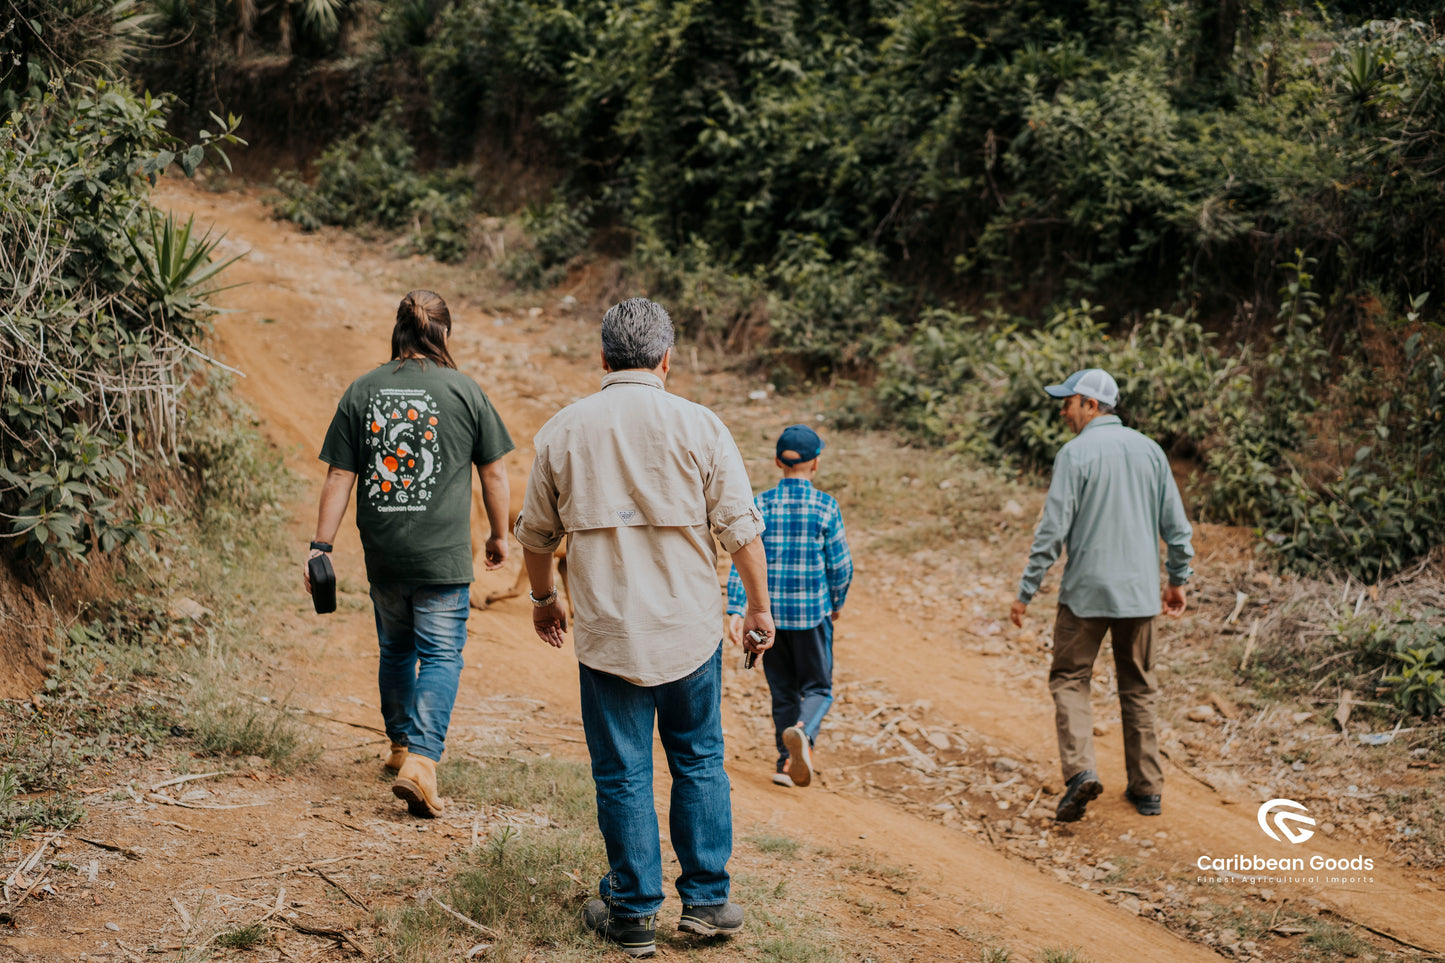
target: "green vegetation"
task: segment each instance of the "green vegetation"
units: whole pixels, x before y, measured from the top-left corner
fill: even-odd
[[[784,835],[769,833],[761,833],[747,837],[747,841],[753,845],[760,853],[768,854],[790,859],[796,856],[801,846],[797,840]]]
[[[456,802],[514,811],[525,817],[513,824],[491,822],[487,840],[461,859],[451,880],[436,897],[457,912],[499,932],[488,959],[520,962],[541,945],[560,949],[588,947],[594,942],[580,927],[580,907],[586,893],[607,867],[596,827],[595,794],[587,766],[547,759],[530,762],[496,758],[485,763],[446,761],[439,770],[439,788]],[[477,933],[430,901],[415,907],[385,914],[382,945],[399,960],[448,960],[476,942]]]
[[[216,242],[155,213],[147,199],[148,187],[173,166],[190,176],[210,149],[235,142],[236,119],[222,120],[188,146],[165,132],[164,99],[136,95],[123,83],[102,79],[132,48],[144,26],[132,3],[109,7],[78,2],[46,5],[40,20],[57,28],[48,42],[24,18],[0,32],[0,63],[6,64],[0,106],[7,113],[0,129],[0,285],[9,293],[0,306],[0,507],[7,534],[33,564],[61,565],[129,545],[148,551],[174,520],[152,486],[182,455],[185,426],[184,389],[206,363],[196,346],[208,330],[205,299],[221,266],[210,263]],[[79,73],[70,63],[84,63],[94,74]]]
[[[1321,959],[1336,960],[1344,958],[1357,958],[1369,951],[1370,946],[1354,934],[1350,929],[1324,922],[1314,922],[1309,925],[1311,931],[1305,938],[1305,942]]]
[[[1080,950],[1076,948],[1046,948],[1040,953],[1040,963],[1090,963],[1087,957],[1083,956]]]
[[[236,928],[219,933],[215,938],[215,944],[225,949],[246,950],[267,939],[268,932],[262,924],[251,924],[246,926]]]
[[[229,380],[200,350],[227,262],[216,257],[221,239],[154,209],[148,191],[168,170],[193,175],[206,156],[235,143],[238,119],[213,117],[213,127],[186,144],[166,132],[167,102],[112,78],[148,37],[153,18],[139,3],[65,2],[18,5],[18,17],[0,31],[0,283],[10,295],[0,305],[0,508],[7,538],[0,562],[58,599],[59,631],[51,650],[51,675],[28,700],[0,703],[0,831],[14,834],[82,819],[75,785],[107,778],[141,760],[164,758],[194,731],[205,751],[261,753],[279,763],[304,755],[305,744],[289,717],[230,714],[225,701],[247,676],[232,659],[235,639],[255,635],[230,595],[213,596],[214,586],[247,582],[248,566],[274,546],[285,473],[246,413],[231,397]]]
[[[367,226],[390,230],[414,226],[407,243],[411,249],[432,255],[442,261],[460,261],[470,250],[468,223],[471,216],[470,180],[464,172],[453,170],[422,174],[416,168],[416,150],[400,116],[400,105],[395,103],[375,122],[328,147],[317,160],[315,184],[310,186],[293,173],[278,176],[277,185],[284,196],[272,203],[277,215],[312,230],[322,225]]]
[[[916,439],[1032,471],[1046,468],[1066,434],[1037,389],[1082,363],[1107,365],[1122,381],[1125,419],[1203,469],[1193,497],[1200,518],[1257,526],[1282,563],[1299,570],[1343,569],[1370,582],[1390,576],[1438,544],[1445,529],[1445,342],[1427,286],[1439,273],[1445,191],[1435,173],[1445,154],[1445,43],[1437,23],[1409,2],[1296,8],[1183,0],[1083,4],[1036,0],[999,7],[976,0],[889,0],[883,4],[673,5],[625,0],[415,0],[368,13],[363,4],[336,12],[372,27],[347,60],[356,86],[393,86],[403,101],[323,152],[311,184],[288,174],[277,211],[298,221],[411,230],[408,247],[447,260],[489,256],[502,277],[521,285],[551,285],[590,243],[627,252],[632,284],[667,302],[695,338],[750,354],[779,388],[828,382],[847,391],[838,424],[906,429]],[[519,185],[499,187],[496,166],[534,157]],[[473,163],[424,174],[419,155]],[[508,226],[481,230],[483,206]]]

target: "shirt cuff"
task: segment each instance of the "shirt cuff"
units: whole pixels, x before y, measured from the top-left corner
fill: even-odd
[[[730,554],[735,553],[762,534],[765,528],[761,514],[753,503],[749,502],[744,506],[740,506],[731,510],[722,507],[714,513],[714,526],[718,540],[725,551]]]
[[[514,535],[519,543],[526,549],[538,554],[552,554],[562,543],[566,536],[565,532],[555,534],[541,533],[524,527],[522,523],[522,517],[519,517],[513,531]]]

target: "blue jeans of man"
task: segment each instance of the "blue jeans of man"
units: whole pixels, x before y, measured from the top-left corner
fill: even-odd
[[[784,730],[801,722],[810,744],[815,742],[824,717],[832,705],[833,631],[831,618],[826,616],[820,624],[808,630],[776,630],[773,646],[763,654],[763,667],[770,691],[776,743],[779,755],[777,770],[783,772],[788,755],[782,736]]]
[[[437,761],[441,758],[462,668],[469,607],[469,585],[423,585],[404,583],[372,583],[371,588],[380,652],[378,678],[382,716],[387,734],[394,743],[408,746],[409,752]]]
[[[673,779],[669,817],[671,840],[681,868],[675,887],[685,906],[723,905],[728,901],[730,880],[726,867],[732,848],[730,782],[724,767],[724,747],[721,723],[721,643],[711,658],[685,678],[655,686],[639,686],[579,663],[582,716],[595,784],[599,826],[607,851],[609,869],[598,890],[615,917],[629,919],[654,915],[663,901],[659,825],[653,795],[653,720]]]

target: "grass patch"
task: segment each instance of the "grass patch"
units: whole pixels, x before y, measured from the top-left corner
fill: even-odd
[[[310,737],[303,724],[279,707],[238,697],[225,701],[212,690],[203,689],[191,719],[193,740],[202,752],[218,755],[263,757],[279,770],[288,771],[301,764],[313,762],[320,756],[320,747]]]
[[[1011,950],[1001,947],[987,947],[982,952],[980,959],[980,963],[1010,963],[1011,957]]]
[[[188,401],[184,448],[179,467],[148,485],[152,492],[170,492],[171,504],[150,506],[168,519],[165,537],[95,560],[94,583],[106,583],[105,593],[84,603],[72,621],[56,630],[52,674],[29,699],[0,701],[0,833],[18,833],[73,824],[84,815],[74,786],[98,779],[110,780],[134,765],[162,759],[184,772],[190,762],[189,732],[198,729],[207,748],[298,758],[301,738],[283,752],[277,738],[286,726],[244,717],[225,707],[252,684],[251,655],[265,613],[248,600],[275,597],[280,588],[283,514],[276,508],[294,483],[246,410],[230,396],[223,378],[206,380]],[[247,740],[232,743],[218,734],[229,727],[247,735]],[[291,591],[288,563],[285,590]]]
[[[757,959],[769,963],[835,963],[844,959],[834,948],[820,944],[811,937],[782,936],[765,938],[756,944]]]
[[[579,926],[580,907],[606,868],[605,851],[596,827],[595,797],[589,769],[583,764],[546,759],[529,762],[501,758],[482,765],[469,761],[448,761],[439,768],[439,789],[457,802],[467,801],[482,807],[500,807],[546,816],[547,825],[491,826],[487,841],[463,857],[440,899],[455,910],[502,933],[488,954],[489,960],[519,963],[541,947],[549,947],[548,960],[591,959],[602,947]],[[387,932],[382,945],[401,963],[448,960],[477,942],[477,934],[431,903],[381,915]]]
[[[217,946],[228,949],[244,950],[252,947],[266,939],[267,931],[265,927],[257,922],[249,925],[226,931],[217,935],[214,941]]]
[[[801,848],[801,844],[796,840],[790,837],[777,834],[762,833],[747,837],[746,841],[752,845],[761,853],[790,859],[795,857]]]
[[[847,865],[848,872],[889,880],[904,879],[910,878],[915,874],[910,870],[879,861],[872,854],[864,852],[854,854],[854,860]]]
[[[1331,960],[1360,957],[1369,950],[1369,945],[1357,937],[1349,929],[1316,920],[1310,924],[1311,931],[1305,938],[1304,942],[1314,951],[1325,959]]]
[[[1046,948],[1041,952],[1040,963],[1093,963],[1088,958],[1082,955],[1081,951],[1076,948]]]

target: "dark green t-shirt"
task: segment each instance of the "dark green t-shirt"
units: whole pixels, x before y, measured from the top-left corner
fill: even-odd
[[[410,359],[400,366],[394,360],[357,379],[343,394],[319,455],[329,465],[358,474],[356,516],[370,582],[401,582],[423,584],[456,584],[473,582],[470,528],[472,466],[489,464],[515,448],[508,432],[483,391],[471,377],[429,361]]]

